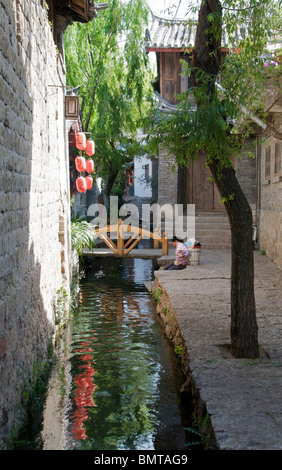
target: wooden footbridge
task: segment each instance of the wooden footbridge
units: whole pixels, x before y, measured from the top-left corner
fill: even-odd
[[[110,250],[106,251],[100,248],[96,248],[92,250],[84,253],[88,255],[105,256],[114,255],[120,257],[125,257],[129,255],[133,256],[131,252],[135,248],[142,238],[150,238],[154,240],[154,249],[139,250],[135,250],[134,257],[156,257],[163,256],[168,254],[168,241],[165,232],[161,238],[156,228],[154,233],[139,227],[123,224],[122,219],[119,219],[117,224],[107,226],[95,229],[95,232],[98,236],[106,245]],[[160,254],[159,245],[162,244],[162,249]],[[113,234],[114,235],[111,239],[108,234]],[[112,238],[116,240],[115,244]]]

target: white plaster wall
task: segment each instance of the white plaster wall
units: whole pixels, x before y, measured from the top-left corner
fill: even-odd
[[[151,179],[152,173],[152,161],[145,157],[136,157],[134,160],[134,195],[140,197],[146,197],[151,198],[152,194],[151,184],[146,184],[145,177],[145,169],[143,168],[145,165],[149,165],[149,176]]]

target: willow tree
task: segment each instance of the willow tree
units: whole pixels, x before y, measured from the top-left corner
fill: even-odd
[[[176,162],[181,166],[187,165],[202,151],[206,156],[206,161],[224,203],[230,221],[232,246],[231,291],[231,351],[234,356],[253,358],[259,356],[258,332],[254,290],[254,268],[252,230],[253,222],[251,208],[238,182],[231,157],[240,152],[244,138],[251,130],[251,121],[246,118],[245,111],[254,112],[262,118],[262,105],[261,100],[265,75],[265,46],[275,27],[274,21],[277,17],[277,2],[252,0],[245,1],[239,0],[202,0],[197,23],[195,43],[192,53],[192,61],[185,72],[190,74],[193,88],[178,96],[179,104],[173,114],[160,116],[155,120],[153,130],[154,142],[165,144],[176,157]],[[233,42],[234,47],[223,61],[221,56],[223,28]],[[196,108],[191,106],[191,94],[193,94]]]
[[[148,11],[147,4],[142,0],[131,0],[124,2],[120,0],[109,0],[107,9],[100,12],[94,20],[86,24],[76,23],[68,27],[65,36],[65,47],[67,78],[67,86],[79,87],[81,119],[83,132],[90,132],[95,143],[95,162],[98,175],[103,179],[103,194],[105,206],[118,175],[131,160],[134,155],[141,151],[140,143],[135,138],[143,117],[148,112],[152,90],[150,84],[152,78],[144,43],[144,30],[147,23]]]

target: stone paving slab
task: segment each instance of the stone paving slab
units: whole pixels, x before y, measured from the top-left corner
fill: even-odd
[[[165,271],[161,269],[155,272],[155,276],[170,298],[180,330],[184,338],[189,357],[191,373],[197,388],[210,416],[219,450],[282,450],[282,288],[282,271],[266,257],[255,251],[255,290],[260,346],[268,353],[257,360],[233,359],[224,345],[230,343],[230,284],[231,254],[230,250],[202,250],[200,264],[196,266],[188,266],[184,271]]]

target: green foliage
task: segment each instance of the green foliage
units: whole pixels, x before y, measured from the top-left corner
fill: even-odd
[[[9,450],[16,450],[27,443],[27,439],[28,435],[27,430],[29,423],[33,420],[38,423],[38,417],[40,417],[43,410],[47,391],[48,382],[55,359],[51,345],[48,350],[48,357],[46,361],[42,361],[38,359],[35,360],[32,371],[30,373],[26,373],[21,394],[21,402],[20,407],[22,423],[18,428],[14,428],[8,437],[7,444]]]
[[[176,355],[180,355],[183,354],[183,348],[181,346],[177,345],[174,350],[174,352]]]
[[[45,362],[41,362],[38,360],[35,361],[32,374],[27,377],[25,381],[24,388],[22,392],[22,398],[24,406],[30,408],[36,407],[39,411],[43,406],[43,401],[45,397],[46,387],[47,381],[50,375],[51,369],[53,365],[52,359]]]
[[[159,301],[160,302],[162,295],[162,291],[156,288],[153,288],[152,291],[152,295],[158,305]]]
[[[95,240],[98,238],[94,231],[92,224],[84,220],[80,221],[76,220],[71,222],[71,239],[72,249],[77,251],[78,254],[82,254],[84,248],[88,248],[91,249],[95,244]]]
[[[98,175],[105,180],[114,172],[118,172],[134,155],[141,151],[140,143],[135,139],[137,131],[149,109],[152,90],[150,84],[152,77],[145,49],[144,32],[148,14],[147,4],[142,0],[131,0],[125,3],[117,0],[110,0],[108,8],[100,13],[92,22],[85,24],[75,23],[66,30],[65,37],[65,42],[67,77],[67,85],[75,87],[83,84],[79,91],[81,114],[83,128],[86,132],[90,132],[95,143],[95,160],[98,170]]]
[[[69,318],[69,306],[68,304],[69,300],[68,295],[66,291],[62,286],[56,293],[57,295],[57,300],[55,318],[55,323],[59,330],[59,331],[63,328],[64,328]]]
[[[185,447],[189,448],[192,446],[201,445],[204,449],[208,450],[211,439],[211,435],[210,431],[211,427],[210,416],[208,412],[201,420],[194,418],[192,423],[192,427],[184,428],[188,433],[196,439],[190,442],[186,443]]]
[[[124,201],[123,197],[125,192],[127,181],[127,177],[125,173],[121,172],[118,175],[112,188],[111,195],[114,196],[118,196],[118,205],[119,209],[124,203]]]
[[[170,152],[176,156],[176,162],[182,166],[186,166],[197,157],[198,152],[204,152],[208,157],[207,164],[215,160],[221,169],[232,165],[230,157],[237,154],[241,149],[243,139],[253,131],[253,123],[248,117],[246,111],[254,113],[261,119],[265,118],[262,101],[265,84],[270,78],[277,81],[281,75],[281,67],[267,51],[267,45],[271,41],[276,41],[279,29],[279,21],[281,31],[281,17],[279,13],[278,2],[271,0],[260,1],[256,0],[223,0],[222,5],[222,21],[219,13],[209,14],[210,27],[207,29],[208,37],[221,35],[221,23],[225,33],[222,47],[230,46],[229,53],[222,62],[219,72],[218,77],[202,70],[193,69],[183,61],[183,74],[190,75],[195,74],[197,86],[177,96],[177,109],[172,114],[156,112],[148,124],[150,145],[154,152],[160,143],[170,148]],[[194,96],[197,107],[191,105],[191,96]]]
[[[232,195],[228,195],[227,197],[223,197],[220,202],[223,204],[229,201],[230,201],[234,200],[234,196],[235,198],[234,194],[230,194]]]
[[[239,142],[236,138],[230,139],[229,136],[230,122],[223,116],[232,116],[234,113],[234,106],[229,102],[215,99],[210,102],[205,101],[206,94],[202,91],[204,101],[202,106],[198,106],[196,110],[189,104],[186,93],[179,96],[179,101],[178,111],[170,115],[164,114],[160,115],[153,125],[152,132],[149,136],[153,148],[164,142],[168,145],[171,153],[176,155],[176,160],[178,164],[184,166],[197,157],[198,152],[205,151],[209,157],[209,160],[220,158],[222,166],[230,165],[230,157],[238,147]]]

